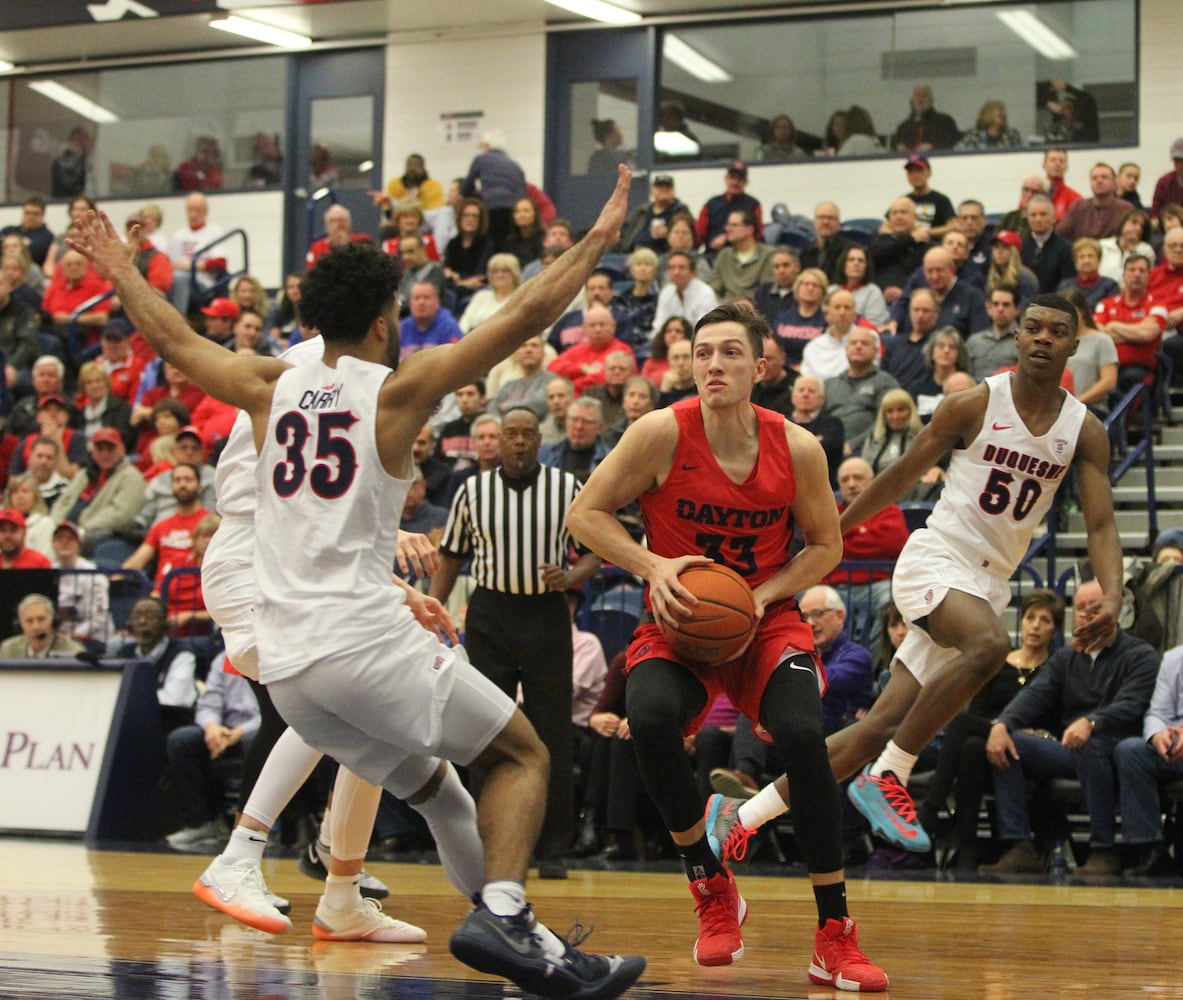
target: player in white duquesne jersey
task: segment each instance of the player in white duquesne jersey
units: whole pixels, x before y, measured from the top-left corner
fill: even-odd
[[[402,501],[410,482],[412,443],[441,396],[472,381],[558,317],[618,235],[627,207],[630,171],[621,166],[615,190],[586,237],[535,279],[522,286],[498,313],[460,341],[398,359],[398,263],[368,243],[334,248],[309,271],[302,284],[301,319],[324,338],[323,362],[295,368],[277,359],[238,356],[199,336],[146,284],[107,216],[91,216],[72,232],[71,243],[115,286],[129,316],[159,354],[215,397],[249,412],[258,449],[256,529],[256,626],[262,676],[280,713],[308,744],[333,756],[355,773],[403,798],[413,798],[441,779],[434,757],[477,766],[486,777],[477,811],[483,849],[483,885],[463,887],[477,903],[449,942],[453,955],[478,970],[501,975],[537,995],[609,1000],[633,984],[646,966],[641,956],[596,956],[583,952],[539,923],[527,903],[523,882],[541,825],[546,791],[546,751],[524,715],[498,688],[417,624],[390,578]],[[465,820],[474,839],[479,825]],[[325,899],[335,884],[330,870]]]
[[[834,775],[844,780],[872,761],[849,787],[849,796],[878,833],[907,850],[925,852],[932,846],[905,788],[917,755],[1000,668],[1011,645],[999,615],[1010,601],[1009,580],[1071,464],[1077,472],[1090,558],[1104,595],[1097,616],[1074,631],[1075,646],[1091,652],[1114,640],[1121,601],[1122,552],[1112,510],[1108,438],[1101,422],[1059,386],[1060,376],[1077,343],[1077,313],[1070,303],[1059,295],[1039,295],[1027,305],[1015,334],[1020,358],[1015,372],[993,376],[977,387],[947,397],[905,454],[877,477],[840,517],[844,534],[900,498],[943,456],[952,453],[944,491],[925,528],[913,534],[900,555],[893,577],[893,597],[910,628],[893,661],[890,683],[865,717],[828,738],[827,747]],[[713,839],[728,856],[760,825],[787,809],[787,782],[784,776],[732,811]]]

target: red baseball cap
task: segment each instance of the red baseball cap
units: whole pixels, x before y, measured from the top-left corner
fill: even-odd
[[[204,447],[205,441],[203,434],[196,426],[189,424],[179,429],[175,435],[176,440],[184,436],[190,436],[196,438]]]
[[[42,408],[51,403],[55,403],[65,409],[68,409],[68,405],[64,397],[58,393],[48,393],[40,397],[38,404],[38,409]]]
[[[993,235],[991,242],[997,242],[1005,244],[1017,249],[1022,249],[1022,239],[1017,232],[1010,230],[1000,230]]]
[[[26,528],[26,521],[24,515],[18,510],[14,508],[9,508],[0,511],[0,523],[8,522],[22,529]]]
[[[931,166],[927,156],[923,154],[914,154],[909,157],[904,166],[905,169],[918,168],[927,169]]]
[[[726,172],[730,175],[736,175],[746,180],[748,177],[748,170],[746,165],[743,161],[737,160],[729,165]]]
[[[201,312],[207,316],[235,320],[239,317],[240,311],[239,306],[232,300],[225,298],[216,298],[207,306],[202,308]]]
[[[84,535],[84,531],[76,523],[66,520],[58,524],[55,528],[53,534],[55,538],[58,533],[65,531],[70,531],[80,542]]]
[[[96,444],[103,443],[115,445],[123,445],[123,439],[119,431],[112,427],[101,427],[92,434],[90,438],[90,444]]]

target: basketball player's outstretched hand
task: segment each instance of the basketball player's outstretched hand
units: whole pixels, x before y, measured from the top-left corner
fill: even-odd
[[[438,599],[418,592],[412,592],[407,595],[407,606],[419,623],[435,636],[441,633],[454,645],[459,644],[459,636],[453,619]]]
[[[419,533],[407,532],[400,529],[398,535],[396,558],[400,573],[405,577],[413,572],[416,576],[431,576],[438,570],[440,562],[438,551],[427,535]]]
[[[102,278],[112,281],[122,266],[135,259],[138,252],[139,234],[138,227],[134,227],[127,243],[122,240],[106,213],[89,211],[84,216],[81,222],[74,225],[66,239],[67,246],[87,257]]]
[[[648,577],[650,604],[655,618],[676,626],[680,621],[691,617],[691,607],[699,602],[678,579],[679,574],[690,567],[710,564],[712,560],[703,555],[692,555],[672,559],[658,558],[655,567]]]
[[[605,204],[593,228],[606,236],[610,244],[616,242],[619,238],[622,225],[627,213],[629,191],[632,178],[631,170],[622,163],[619,167],[617,183],[612,195]]]

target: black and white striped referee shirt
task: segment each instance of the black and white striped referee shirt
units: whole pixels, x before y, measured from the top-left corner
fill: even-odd
[[[440,549],[446,554],[461,559],[470,559],[470,576],[476,585],[496,592],[521,595],[540,595],[548,592],[540,570],[542,563],[568,567],[574,542],[566,527],[565,516],[580,487],[574,475],[555,468],[539,465],[534,475],[517,480],[505,477],[500,469],[481,472],[466,479],[454,497]]]

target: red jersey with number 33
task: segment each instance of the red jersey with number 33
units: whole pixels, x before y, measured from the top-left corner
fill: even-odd
[[[660,556],[672,558],[700,553],[739,572],[753,588],[771,577],[788,559],[793,526],[790,507],[796,490],[792,459],[786,439],[785,418],[780,413],[754,406],[759,428],[759,453],[754,467],[744,484],[736,483],[722,470],[707,441],[699,399],[695,396],[670,406],[678,424],[678,440],[669,474],[660,487],[641,496],[640,502],[649,549]]]

